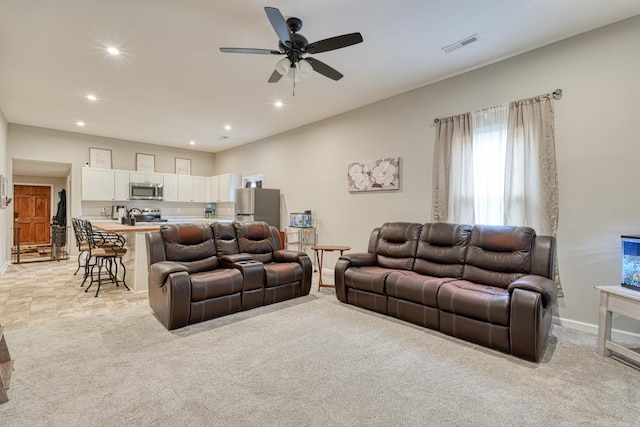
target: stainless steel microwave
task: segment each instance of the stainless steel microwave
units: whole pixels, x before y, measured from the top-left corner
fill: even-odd
[[[129,200],[163,200],[163,188],[162,184],[144,183],[130,183],[130,193]]]

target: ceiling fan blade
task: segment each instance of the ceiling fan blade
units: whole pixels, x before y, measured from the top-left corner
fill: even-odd
[[[294,44],[292,36],[286,21],[281,13],[278,8],[270,7],[265,7],[264,9],[271,24],[283,45],[291,47]]]
[[[314,58],[303,58],[308,62],[309,62],[314,70],[315,71],[331,79],[336,80],[340,80],[343,76],[342,74],[333,68],[326,64]]]
[[[255,54],[275,54],[280,55],[283,53],[275,50],[267,49],[244,48],[233,48],[223,47],[219,49],[221,52],[232,53]]]
[[[309,44],[306,48],[306,53],[314,54],[333,50],[353,45],[359,43],[363,41],[362,35],[359,33],[351,33],[322,40]]]
[[[268,81],[270,83],[275,83],[279,81],[282,77],[282,75],[276,70],[274,70]]]

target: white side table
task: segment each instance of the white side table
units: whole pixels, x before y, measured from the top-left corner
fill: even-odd
[[[610,355],[612,351],[622,355],[636,362],[640,363],[640,353],[635,352],[611,341],[612,319],[613,313],[640,320],[640,291],[630,289],[619,286],[596,286],[600,293],[599,321],[597,351],[600,355],[605,357]]]

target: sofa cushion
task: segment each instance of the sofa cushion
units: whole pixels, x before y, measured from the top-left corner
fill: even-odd
[[[241,253],[249,253],[257,261],[265,263],[271,262],[274,248],[271,231],[269,226],[266,222],[258,221],[252,222],[234,222],[233,227],[235,228],[238,241],[238,248]]]
[[[437,295],[439,287],[445,282],[455,280],[455,278],[442,278],[427,276],[410,271],[394,271],[389,274],[386,279],[386,292],[388,296],[394,297],[400,299],[419,303],[426,306],[437,307]]]
[[[377,264],[381,267],[396,269],[411,270],[413,266],[416,248],[421,226],[420,224],[407,223],[403,222],[395,222],[393,223],[385,223],[380,230],[376,249],[377,257]]]
[[[166,259],[170,261],[174,261],[184,265],[189,269],[189,273],[195,273],[217,268],[219,265],[212,230],[208,224],[198,223],[191,223],[187,224],[171,224],[163,225],[160,230],[165,247],[166,255]]]
[[[443,223],[435,223],[433,224],[426,224],[422,227],[418,242],[415,262],[413,270],[421,274],[438,277],[446,277],[461,278],[465,259],[465,254],[471,233],[472,226],[467,225],[463,225]]]
[[[438,307],[443,311],[489,323],[505,326],[509,326],[510,306],[510,294],[506,289],[478,284],[463,280],[457,280],[449,282],[443,283],[440,288],[437,297]]]
[[[531,267],[531,250],[535,235],[535,231],[528,227],[492,226],[485,226],[475,225],[472,230],[462,278],[472,282],[503,288],[507,288],[509,284],[524,275],[529,274]]]
[[[350,268],[345,271],[345,284],[349,287],[379,294],[384,294],[384,290],[385,280],[388,275],[394,271],[393,269],[384,268],[376,266],[366,266],[364,267],[354,267]]]
[[[303,270],[301,265],[296,262],[286,262],[284,263],[270,263],[264,265],[265,277],[266,277],[265,284],[266,287],[270,287],[301,281],[303,277]]]
[[[234,255],[239,253],[238,244],[235,231],[232,223],[216,222],[211,224],[214,234],[217,253],[221,257],[225,255]]]
[[[243,278],[241,272],[235,269],[218,269],[216,270],[208,271],[192,274],[190,275],[191,283],[191,296],[192,302],[202,301],[208,299],[237,293],[241,291],[243,287]]]

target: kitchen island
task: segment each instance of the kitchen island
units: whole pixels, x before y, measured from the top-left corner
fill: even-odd
[[[126,274],[125,279],[128,286],[135,292],[143,292],[148,290],[148,278],[147,253],[145,235],[146,231],[152,231],[159,230],[162,223],[137,223],[135,226],[125,225],[115,222],[96,222],[92,223],[93,227],[99,231],[110,232],[121,234],[125,238],[127,251],[122,260],[126,270]]]

